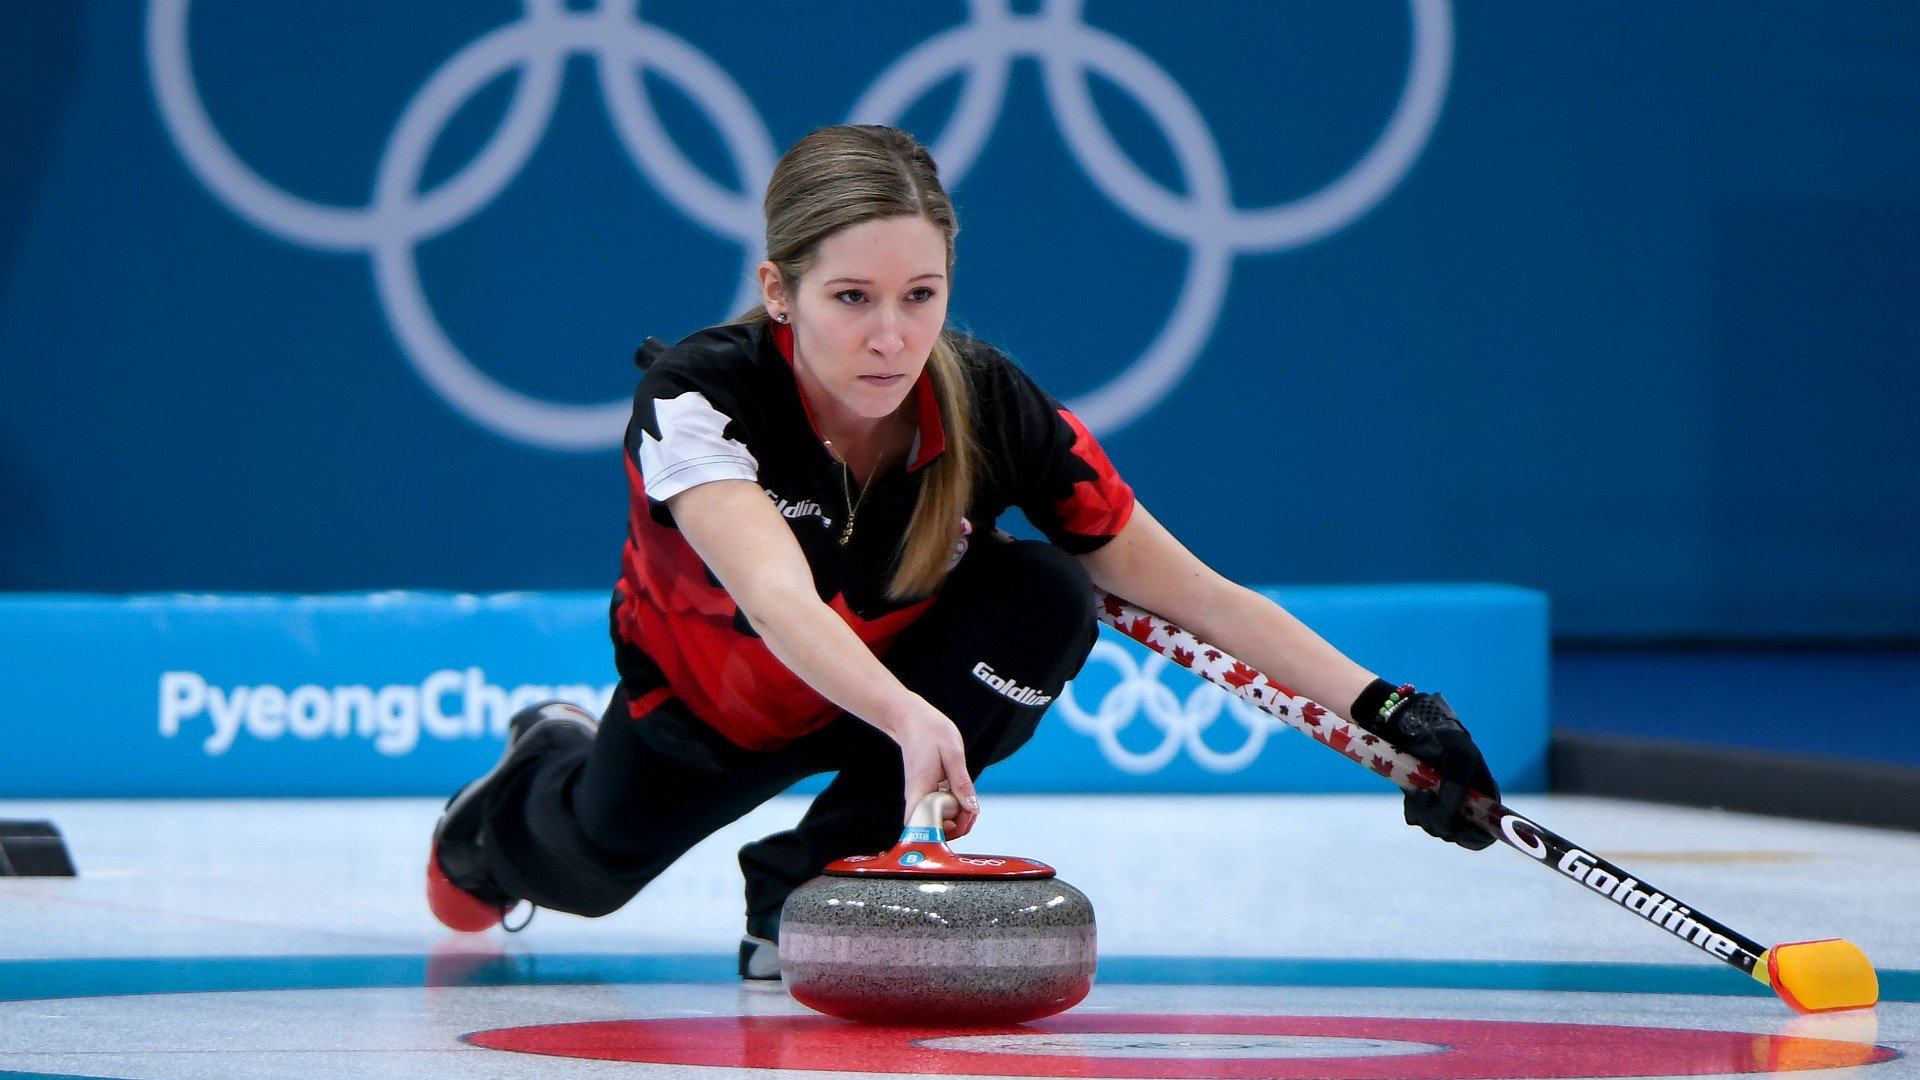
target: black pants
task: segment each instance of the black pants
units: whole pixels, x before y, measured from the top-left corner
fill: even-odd
[[[617,692],[595,738],[560,742],[515,774],[499,778],[487,811],[493,857],[489,872],[503,889],[540,906],[592,917],[615,911],[695,844],[808,775],[838,773],[793,829],[751,843],[740,851],[749,926],[763,933],[772,927],[788,894],[837,857],[885,850],[898,838],[903,818],[903,766],[898,746],[876,729],[848,714],[776,751],[743,750],[694,717],[675,699],[636,719],[629,716],[625,692]],[[962,733],[972,774],[1008,756],[1030,738],[1045,708],[1011,699],[981,678],[984,672],[1054,698],[1085,661],[1096,635],[1090,580],[1077,561],[1049,544],[978,538],[929,611],[895,642],[883,662],[898,679],[952,719]]]

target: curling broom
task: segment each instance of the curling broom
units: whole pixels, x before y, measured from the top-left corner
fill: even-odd
[[[1811,1013],[1874,1007],[1878,999],[1878,978],[1869,960],[1857,946],[1842,939],[1790,942],[1767,948],[1475,790],[1464,805],[1467,816],[1494,836],[1542,865],[1551,867],[1646,921],[1768,986],[1796,1011]],[[1364,731],[1178,626],[1110,594],[1099,593],[1099,617],[1133,639],[1405,789],[1432,789],[1440,783],[1438,773],[1375,735]]]

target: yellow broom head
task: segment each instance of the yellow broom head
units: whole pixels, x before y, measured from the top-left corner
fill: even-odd
[[[1873,1007],[1878,1001],[1878,977],[1863,951],[1843,938],[1781,944],[1763,953],[1764,967],[1756,967],[1755,976],[1769,985],[1790,1006],[1804,1014]]]

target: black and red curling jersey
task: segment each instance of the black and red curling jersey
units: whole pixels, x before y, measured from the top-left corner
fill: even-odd
[[[669,694],[742,748],[769,750],[828,723],[839,711],[775,658],[676,527],[666,500],[699,484],[728,478],[755,481],[787,521],[806,556],[818,593],[878,656],[934,602],[890,600],[887,589],[927,465],[945,451],[946,436],[927,375],[915,387],[920,423],[908,467],[879,476],[859,503],[852,540],[841,546],[851,484],[813,426],[791,367],[791,328],[764,322],[703,330],[646,360],[625,440],[631,511],[614,616],[614,633],[625,646],[621,674],[634,716],[644,715]],[[1000,352],[976,340],[961,338],[963,366],[973,389],[974,436],[981,452],[971,508],[954,535],[991,530],[1002,513],[1016,505],[1051,542],[1074,555],[1095,550],[1119,533],[1132,512],[1134,496],[1085,427]]]

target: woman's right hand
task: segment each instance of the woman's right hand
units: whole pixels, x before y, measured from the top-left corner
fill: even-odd
[[[924,797],[936,791],[945,790],[953,794],[959,805],[956,817],[941,824],[948,839],[956,839],[970,832],[979,815],[979,801],[967,766],[964,744],[959,731],[949,718],[916,695],[913,709],[896,721],[889,733],[901,749],[904,776],[905,820]]]
[[[960,803],[957,818],[942,825],[949,837],[965,836],[978,816],[978,801],[967,766],[963,739],[951,719],[899,682],[843,619],[820,598],[809,566],[792,530],[757,483],[737,478],[701,484],[671,496],[667,503],[680,530],[774,656],[824,698],[890,736],[901,748],[905,778],[906,819],[921,798],[944,787]]]

